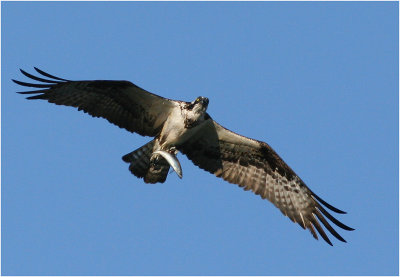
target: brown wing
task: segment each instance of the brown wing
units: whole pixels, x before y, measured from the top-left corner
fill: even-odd
[[[151,93],[142,89],[130,82],[126,81],[109,81],[105,80],[85,81],[71,81],[53,76],[39,69],[35,68],[36,71],[48,79],[32,75],[22,70],[20,71],[26,76],[42,83],[29,83],[13,80],[17,84],[28,87],[41,88],[40,90],[28,91],[18,93],[25,94],[37,94],[26,99],[43,99],[55,104],[75,107],[95,117],[102,117],[114,124],[131,132],[135,132],[145,136],[156,136],[160,131],[171,110],[177,106],[178,101],[170,100]]]
[[[251,190],[256,194],[270,201],[285,215],[305,229],[309,229],[314,238],[318,239],[315,228],[327,243],[332,244],[319,223],[320,221],[329,232],[341,241],[346,242],[332,227],[325,218],[327,218],[338,226],[346,230],[354,230],[335,219],[321,206],[323,205],[335,212],[340,213],[344,212],[330,205],[314,194],[294,172],[278,155],[268,144],[239,135],[226,129],[211,119],[209,119],[203,125],[201,129],[193,138],[177,148],[199,167],[231,183],[237,184],[245,190]]]

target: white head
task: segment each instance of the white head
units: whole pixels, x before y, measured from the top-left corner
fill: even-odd
[[[187,110],[189,110],[194,111],[192,112],[196,114],[198,113],[202,114],[206,112],[208,106],[209,100],[209,99],[205,97],[200,96],[186,106]]]
[[[193,102],[189,103],[187,103],[184,110],[185,118],[185,126],[188,128],[193,127],[205,120],[206,116],[206,111],[208,106],[209,100],[208,98],[199,96]]]

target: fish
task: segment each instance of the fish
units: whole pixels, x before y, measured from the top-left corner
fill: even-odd
[[[179,161],[176,156],[166,151],[160,150],[156,150],[158,151],[153,152],[152,156],[157,155],[157,154],[162,156],[170,165],[176,173],[178,176],[178,177],[182,179],[183,173],[182,174],[182,169]]]

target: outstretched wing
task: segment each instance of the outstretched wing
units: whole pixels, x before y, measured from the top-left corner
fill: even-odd
[[[160,131],[171,110],[178,106],[178,102],[158,96],[140,88],[129,81],[111,81],[105,80],[83,81],[72,81],[53,76],[37,68],[34,69],[44,77],[38,77],[21,70],[24,75],[33,80],[38,81],[42,83],[30,83],[13,80],[17,84],[28,87],[39,88],[39,90],[20,92],[22,94],[36,94],[26,99],[43,99],[55,104],[75,107],[95,117],[102,117],[114,124],[131,132],[135,132],[141,135],[148,136],[156,136]]]
[[[332,227],[326,218],[338,226],[346,230],[354,230],[335,219],[322,205],[335,212],[344,214],[344,212],[330,205],[313,193],[295,173],[268,144],[242,136],[228,130],[217,123],[210,118],[204,123],[199,131],[188,141],[177,147],[181,152],[187,155],[194,164],[207,171],[231,183],[237,184],[245,190],[251,190],[256,194],[270,201],[285,215],[304,229],[309,229],[314,238],[318,239],[315,228],[327,243],[332,244],[319,222],[323,224],[328,231],[339,240],[346,242]]]

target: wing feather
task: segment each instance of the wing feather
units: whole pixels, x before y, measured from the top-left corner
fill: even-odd
[[[268,144],[236,134],[221,126],[210,118],[201,127],[197,134],[188,141],[177,147],[185,155],[197,166],[231,183],[237,184],[245,190],[251,190],[256,194],[272,202],[281,212],[303,228],[309,230],[314,238],[318,239],[315,229],[328,244],[332,244],[319,222],[334,236],[341,241],[345,241],[332,227],[326,218],[342,229],[349,230],[354,230],[340,222],[325,210],[322,205],[337,213],[345,213],[326,202],[313,193],[295,173]]]
[[[83,81],[71,81],[51,75],[35,67],[35,70],[41,75],[51,79],[46,79],[33,75],[21,70],[22,74],[31,79],[42,83],[31,83],[14,80],[13,81],[21,86],[37,88],[42,88],[39,90],[20,92],[22,94],[35,94],[26,98],[29,99],[42,99],[55,104],[75,107],[94,117],[101,117],[106,119],[112,123],[131,132],[135,132],[145,136],[156,136],[160,131],[171,110],[178,106],[178,102],[158,96],[142,89],[130,82],[126,81],[109,81],[105,80]]]

